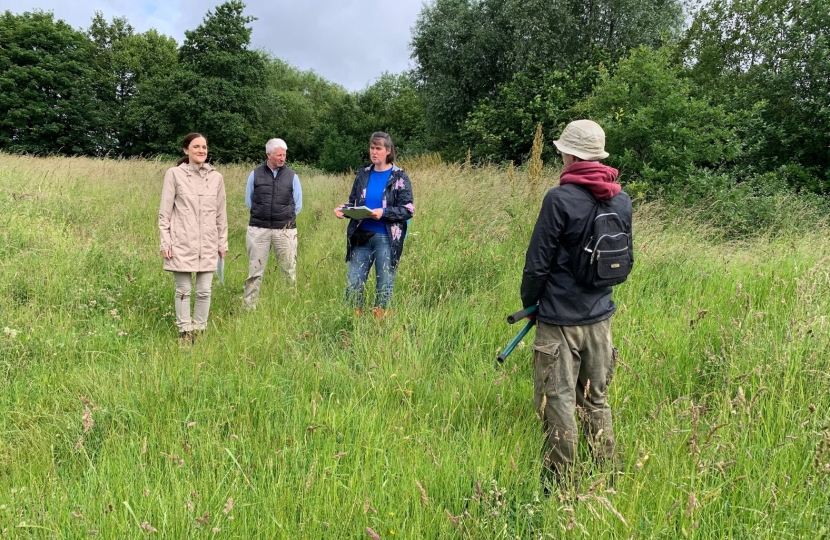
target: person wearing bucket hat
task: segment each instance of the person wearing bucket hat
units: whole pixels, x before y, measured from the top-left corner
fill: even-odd
[[[611,412],[606,393],[612,377],[616,356],[611,337],[610,320],[616,309],[612,296],[612,286],[598,286],[593,282],[587,282],[575,267],[586,231],[592,232],[599,216],[614,216],[630,249],[632,218],[631,200],[617,182],[618,170],[598,162],[610,156],[605,150],[605,133],[597,123],[590,120],[579,120],[569,123],[554,144],[561,154],[565,166],[560,176],[560,185],[549,190],[545,197],[527,249],[521,288],[522,307],[538,305],[536,337],[534,343],[534,399],[537,415],[541,420],[545,438],[543,449],[542,484],[547,496],[554,485],[564,488],[574,485],[576,478],[574,463],[578,438],[575,414],[579,410],[579,419],[595,460],[599,466],[615,467],[615,443]]]

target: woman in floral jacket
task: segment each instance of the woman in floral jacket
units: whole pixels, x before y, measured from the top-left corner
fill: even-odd
[[[383,317],[391,304],[396,273],[402,253],[407,230],[407,220],[413,217],[415,210],[410,180],[406,173],[394,164],[395,150],[390,136],[384,132],[374,132],[370,138],[369,152],[372,165],[358,171],[349,198],[349,206],[365,206],[372,209],[371,217],[361,220],[351,219],[347,229],[347,243],[346,260],[348,264],[346,292],[346,300],[355,307],[358,316],[362,309],[364,287],[373,263],[376,275],[376,291],[374,313],[377,318]],[[333,210],[337,218],[344,219],[341,211],[345,205],[341,205]]]

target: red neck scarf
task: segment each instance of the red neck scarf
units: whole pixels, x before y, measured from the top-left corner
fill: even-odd
[[[619,170],[597,162],[582,161],[572,164],[563,170],[560,177],[560,185],[569,184],[575,184],[584,186],[590,189],[596,199],[610,199],[616,195],[621,191],[621,186],[615,182],[619,174]]]

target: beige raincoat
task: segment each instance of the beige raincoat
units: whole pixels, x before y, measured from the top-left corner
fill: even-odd
[[[161,241],[160,250],[172,249],[172,259],[164,259],[164,270],[179,272],[196,272],[215,271],[218,263],[218,251],[228,251],[228,230],[226,208],[226,196],[223,177],[212,165],[204,164],[198,169],[189,164],[185,163],[167,170],[164,179],[158,222]]]

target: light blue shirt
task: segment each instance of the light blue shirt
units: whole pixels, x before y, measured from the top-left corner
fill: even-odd
[[[293,180],[293,195],[295,206],[295,214],[299,214],[302,208],[302,189],[299,180],[298,175],[295,174]],[[252,202],[252,197],[254,186],[254,171],[252,171],[248,178],[246,187],[245,200],[246,206],[251,210]],[[273,177],[276,178],[278,171],[272,170]]]

